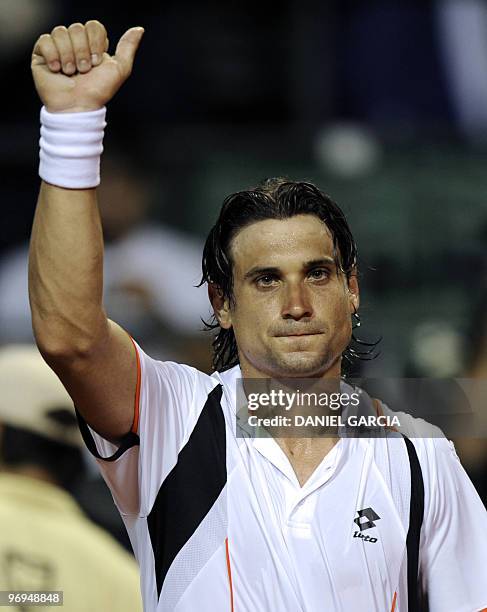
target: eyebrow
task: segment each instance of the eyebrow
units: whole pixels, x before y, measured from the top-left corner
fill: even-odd
[[[244,279],[249,279],[253,278],[258,275],[273,274],[279,274],[281,270],[277,267],[267,266],[262,267],[258,266],[255,266],[245,273]],[[308,261],[303,264],[303,268],[305,271],[318,266],[331,265],[335,265],[335,261],[333,257],[329,256],[325,256],[325,257]]]

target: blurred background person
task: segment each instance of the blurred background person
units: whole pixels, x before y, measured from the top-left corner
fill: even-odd
[[[42,359],[35,346],[28,345],[9,345],[0,349],[0,491],[0,591],[23,590],[64,591],[64,610],[71,612],[94,610],[135,612],[142,609],[141,604],[138,570],[134,559],[110,536],[87,518],[70,493],[85,471],[84,462],[74,409],[70,398],[57,378]],[[33,609],[26,605],[16,607],[22,610]]]
[[[472,309],[472,316],[465,342],[465,367],[463,375],[471,381],[473,398],[472,409],[475,413],[478,434],[459,438],[454,441],[458,451],[461,455],[465,468],[469,473],[474,484],[483,500],[487,504],[487,444],[484,436],[487,430],[487,283],[483,289],[483,293]]]
[[[202,359],[202,369],[208,370],[207,345],[201,332],[203,319],[209,316],[209,305],[206,290],[198,285],[200,276],[202,244],[182,231],[161,224],[147,221],[154,194],[153,177],[127,156],[114,155],[105,157],[103,164],[104,180],[99,192],[99,203],[106,246],[104,265],[105,290],[104,301],[107,311],[135,336],[143,339],[157,351],[157,339],[164,339],[165,357],[179,358],[190,353],[193,359]],[[7,342],[33,341],[31,319],[27,290],[28,262],[28,244],[23,244],[9,251],[0,263],[0,319],[3,323],[0,332],[0,341]]]
[[[437,0],[436,5],[436,22],[440,52],[443,58],[447,85],[452,103],[453,112],[463,135],[474,145],[480,144],[484,146],[487,140],[487,3],[483,0]]]

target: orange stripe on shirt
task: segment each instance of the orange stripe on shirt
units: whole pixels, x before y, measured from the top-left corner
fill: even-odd
[[[392,603],[391,612],[393,612],[395,611],[397,595],[397,592],[394,592],[393,600]]]
[[[135,397],[134,408],[134,416],[133,423],[131,429],[132,432],[137,433],[138,429],[139,421],[139,410],[140,392],[141,372],[141,368],[139,354],[133,338],[129,335],[135,350],[137,370],[137,376]]]
[[[230,592],[230,608],[231,612],[234,612],[234,603],[233,592],[232,577],[229,550],[228,538],[225,539],[226,553],[226,558],[228,575]]]
[[[372,402],[374,406],[376,413],[378,417],[384,416],[380,401],[378,399],[372,398]],[[393,426],[386,426],[385,428],[393,431],[398,432],[397,428]]]

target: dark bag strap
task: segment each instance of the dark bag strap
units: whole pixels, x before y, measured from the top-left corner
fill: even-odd
[[[424,607],[421,603],[421,587],[419,579],[419,561],[420,535],[424,512],[424,485],[421,468],[414,444],[408,438],[404,436],[409,458],[411,479],[410,507],[409,526],[406,543],[407,549],[407,575],[408,597],[408,612],[426,612]]]

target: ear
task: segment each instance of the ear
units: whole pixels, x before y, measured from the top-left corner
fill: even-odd
[[[357,311],[358,311],[360,302],[359,295],[359,288],[357,274],[357,270],[355,267],[352,271],[348,280],[348,289],[350,304],[350,313],[352,314]]]
[[[226,329],[230,329],[232,326],[232,322],[229,299],[224,297],[222,290],[218,286],[213,283],[208,283],[208,296],[216,317],[221,328]]]

